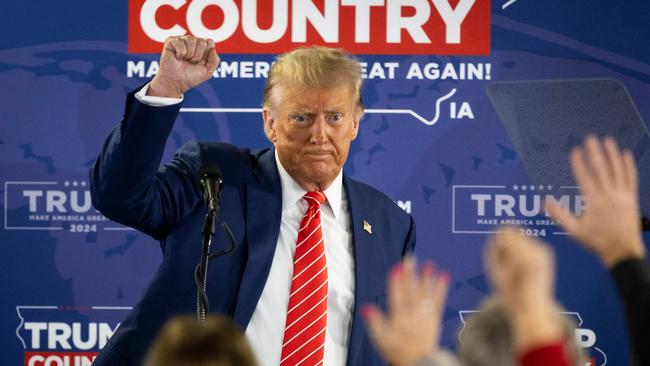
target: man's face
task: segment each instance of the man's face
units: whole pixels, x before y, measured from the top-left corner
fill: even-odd
[[[264,108],[263,113],[265,133],[275,146],[282,164],[288,173],[306,190],[326,190],[339,173],[347,158],[351,142],[357,135],[359,122],[355,94],[349,85],[312,89],[305,87],[292,87],[279,85],[274,88],[270,106]]]

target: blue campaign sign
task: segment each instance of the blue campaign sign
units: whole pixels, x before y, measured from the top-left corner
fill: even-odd
[[[345,167],[346,173],[383,191],[414,218],[417,224],[417,255],[450,270],[453,281],[444,318],[443,344],[454,348],[464,315],[477,309],[480,300],[490,292],[481,259],[485,239],[502,224],[519,224],[523,233],[549,240],[558,257],[557,295],[568,312],[579,318],[576,333],[594,365],[629,363],[627,334],[618,295],[598,260],[578,247],[545,213],[542,202],[549,196],[579,213],[584,209],[582,198],[569,173],[565,155],[588,132],[614,135],[633,150],[640,166],[643,213],[650,214],[650,138],[648,134],[650,83],[649,2],[492,0],[414,1],[403,9],[390,0],[379,6],[342,5],[333,0],[329,11],[305,1],[273,1],[280,12],[286,2],[287,20],[261,20],[257,28],[243,15],[241,1],[223,1],[221,10],[190,1],[72,2],[9,2],[0,14],[0,84],[2,88],[0,120],[0,216],[0,289],[0,332],[2,365],[58,363],[81,365],[99,349],[142,294],[161,260],[160,244],[146,235],[107,219],[90,205],[88,173],[107,135],[121,119],[126,94],[151,79],[158,70],[158,55],[149,50],[160,50],[160,37],[173,33],[215,37],[222,61],[211,80],[188,92],[166,147],[164,161],[188,140],[221,141],[252,148],[270,146],[263,133],[260,107],[265,79],[276,54],[299,44],[323,44],[346,48],[360,58],[364,72],[363,102],[367,110]]]

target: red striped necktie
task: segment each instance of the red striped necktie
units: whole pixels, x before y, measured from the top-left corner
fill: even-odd
[[[307,192],[304,196],[309,205],[301,221],[298,233],[294,261],[293,274],[281,356],[281,366],[298,365],[312,366],[322,364],[323,360],[327,318],[327,302],[328,280],[327,268],[321,223],[320,207],[326,198],[322,191]]]

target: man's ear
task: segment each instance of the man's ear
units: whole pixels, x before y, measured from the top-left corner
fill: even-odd
[[[351,136],[351,140],[357,139],[356,138],[359,132],[360,118],[355,117],[353,121],[353,128]]]
[[[262,115],[264,124],[264,132],[267,138],[273,143],[275,143],[277,139],[276,136],[273,114],[268,107],[264,107],[262,111]]]

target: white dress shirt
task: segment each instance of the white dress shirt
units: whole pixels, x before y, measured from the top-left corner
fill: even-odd
[[[276,152],[275,157],[282,188],[282,217],[279,235],[270,271],[262,293],[245,333],[260,366],[276,366],[280,364],[281,353],[293,268],[293,264],[298,228],[308,205],[302,197],[306,192],[288,173],[282,165]],[[324,348],[324,366],[338,366],[346,364],[352,320],[352,308],[354,304],[354,265],[349,207],[342,183],[341,171],[332,184],[324,192],[327,198],[321,207],[321,218],[328,276],[328,298],[326,336]],[[146,96],[149,83],[134,96],[140,101],[151,106],[165,106],[180,103],[183,99]]]
[[[308,206],[303,196],[306,192],[284,169],[276,153],[275,157],[280,177],[282,189],[282,220],[277,244],[268,278],[245,334],[253,349],[260,366],[279,366],[293,269],[293,262],[299,225]],[[328,276],[327,324],[324,351],[324,366],[338,366],[346,364],[349,339],[354,301],[354,266],[349,208],[342,183],[342,174],[340,173],[325,192],[327,200],[321,207],[321,218]]]

